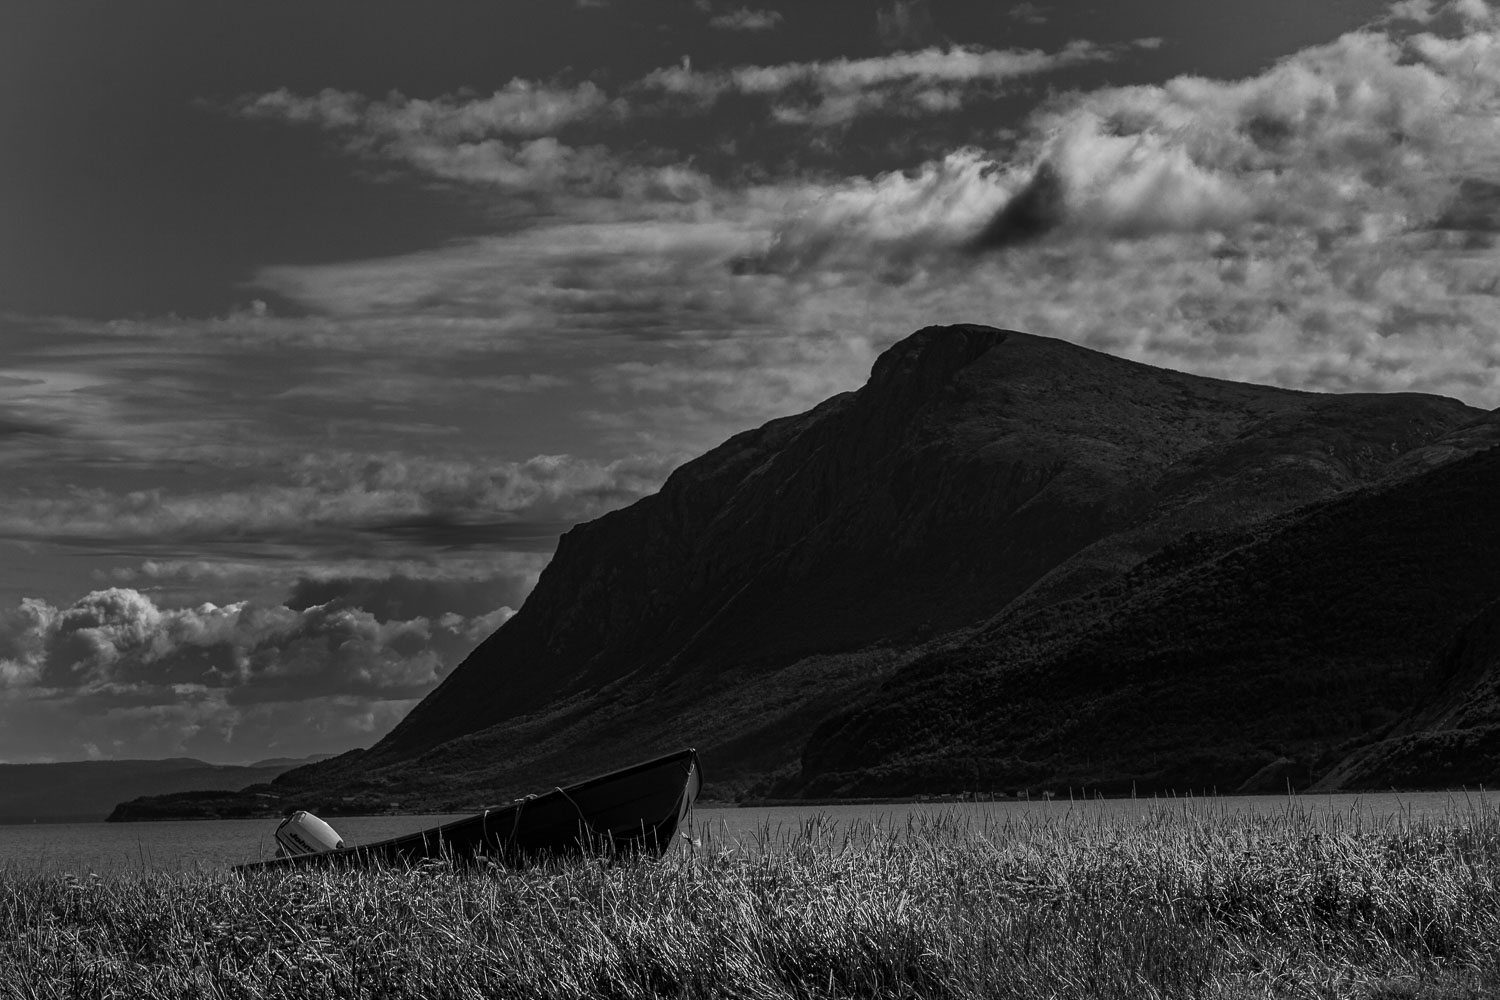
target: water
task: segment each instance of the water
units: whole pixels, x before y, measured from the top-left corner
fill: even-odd
[[[794,834],[810,817],[821,816],[832,823],[879,822],[902,828],[917,813],[945,813],[1003,824],[1008,819],[1061,817],[1072,811],[1103,818],[1137,816],[1154,807],[1187,805],[1255,815],[1275,815],[1291,807],[1316,813],[1359,814],[1373,821],[1433,817],[1483,804],[1494,807],[1478,793],[1428,792],[1295,796],[1234,796],[1176,800],[1120,799],[1071,802],[1067,800],[1006,801],[991,803],[916,803],[828,806],[790,806],[755,808],[702,808],[695,810],[690,833],[698,841],[723,846],[754,842],[759,831],[768,827],[773,836]],[[0,869],[82,872],[220,869],[238,863],[273,856],[275,819],[106,824],[102,823],[0,825]],[[368,842],[425,829],[460,817],[452,815],[336,817],[331,822],[348,844]]]

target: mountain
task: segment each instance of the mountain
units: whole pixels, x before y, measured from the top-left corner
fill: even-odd
[[[929,787],[1024,787],[1038,782],[1114,792],[1199,789],[1277,791],[1323,779],[1322,787],[1386,787],[1490,781],[1500,770],[1469,753],[1470,770],[1403,772],[1386,753],[1381,770],[1342,763],[1374,734],[1404,730],[1430,742],[1433,728],[1479,736],[1496,722],[1495,603],[1500,594],[1500,519],[1492,515],[1500,487],[1500,449],[1493,448],[1416,476],[1339,496],[1218,538],[1184,538],[1144,562],[1118,583],[1041,612],[998,618],[971,636],[905,666],[864,699],[823,722],[807,743],[797,789],[822,794],[889,794]]]
[[[1458,787],[1493,786],[1500,777],[1500,601],[1491,602],[1465,625],[1432,671],[1436,694],[1396,725],[1386,737],[1348,757],[1320,780],[1319,787]]]
[[[156,760],[109,760],[30,764],[0,764],[0,823],[104,821],[116,803],[126,798],[210,789],[239,789],[269,781],[292,769],[324,758],[318,757],[257,762],[250,765],[216,765],[188,757]]]
[[[688,743],[699,746],[714,795],[840,795],[1076,782],[1123,788],[1131,781],[1239,784],[1291,767],[1299,785],[1319,776],[1341,742],[1377,739],[1411,706],[1409,685],[1452,638],[1454,616],[1479,610],[1474,598],[1397,613],[1350,580],[1366,607],[1340,598],[1340,574],[1371,570],[1348,552],[1346,502],[1378,547],[1382,503],[1415,505],[1449,475],[1500,439],[1495,417],[1451,399],[1419,394],[1317,394],[1210,379],[1131,362],[1049,338],[970,325],[922,329],[883,353],[863,388],[735,437],[676,471],[657,494],[568,531],[525,605],[375,747],[291,772],[261,791],[264,801],[336,810],[461,807],[567,781]],[[1369,633],[1359,650],[1373,650],[1395,629],[1401,657],[1372,667],[1328,653],[1346,633]],[[1401,551],[1420,552],[1427,529],[1447,554],[1450,524],[1410,525]],[[1205,725],[1202,709],[1216,697],[1244,711],[1212,714],[1217,724],[1243,726],[1244,739]],[[1303,672],[1294,643],[1321,626],[1329,636]],[[1322,605],[1255,604],[1281,587]],[[1142,743],[1088,735],[1117,727]],[[1265,686],[1290,685],[1285,700],[1263,699]],[[1285,630],[1276,615],[1297,612],[1297,630]],[[1347,689],[1357,710],[1337,707]]]

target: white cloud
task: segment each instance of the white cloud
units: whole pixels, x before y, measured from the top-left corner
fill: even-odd
[[[936,47],[875,57],[739,67],[727,70],[695,71],[687,64],[655,70],[640,81],[639,87],[690,98],[701,110],[730,92],[772,99],[772,115],[781,122],[820,125],[840,124],[875,111],[921,113],[960,106],[967,88],[999,85],[1018,78],[1051,72],[1070,66],[1115,58],[1115,50],[1085,41],[1073,41],[1054,54],[1035,50],[997,50],[972,47]]]
[[[1156,132],[1118,135],[1098,116],[1085,110],[1068,117],[1045,147],[1033,182],[1032,195],[1059,199],[1057,224],[1070,224],[1111,234],[1135,236],[1158,232],[1232,228],[1252,216],[1254,202],[1228,175],[1200,166],[1183,146]],[[1040,185],[1057,185],[1056,193],[1040,191]]]
[[[1454,13],[1470,28],[1493,28],[1496,24],[1496,11],[1484,0],[1451,0],[1446,9]]]
[[[632,163],[599,144],[579,145],[560,140],[558,133],[577,124],[621,119],[628,111],[622,100],[611,100],[591,81],[572,87],[558,87],[517,79],[489,96],[446,95],[431,99],[414,98],[395,93],[376,101],[356,93],[327,89],[314,96],[300,96],[284,90],[242,97],[231,109],[240,116],[319,126],[339,136],[349,154],[402,164],[420,173],[447,181],[494,186],[515,193],[591,193],[672,200],[690,196],[705,182],[686,166]]]
[[[755,9],[742,7],[733,11],[712,17],[709,22],[711,27],[722,30],[758,32],[773,30],[785,19],[779,11]]]
[[[786,219],[777,226],[767,248],[751,261],[753,266],[778,272],[840,266],[867,269],[873,264],[887,280],[899,280],[908,268],[942,264],[942,259],[962,246],[985,220],[999,210],[1021,186],[1024,178],[976,149],[961,149],[912,171],[892,171],[870,179],[854,178],[840,183],[789,190]]]
[[[1100,90],[1065,100],[1033,121],[1029,137],[1036,161],[1055,172],[1061,185],[1061,224],[1108,232],[1141,233],[1195,229],[1232,230],[1247,222],[1385,234],[1419,227],[1437,213],[1459,179],[1489,163],[1500,148],[1500,132],[1484,109],[1497,93],[1495,36],[1474,33],[1458,40],[1418,34],[1407,45],[1385,35],[1361,31],[1287,59],[1260,76],[1232,83],[1183,76],[1164,85]]]
[[[960,108],[973,88],[991,90],[1010,81],[1084,63],[1114,59],[1118,50],[1075,40],[1056,52],[948,46],[871,57],[694,71],[688,63],[653,71],[612,98],[590,81],[572,87],[517,80],[488,96],[447,95],[425,100],[394,93],[380,100],[331,88],[306,97],[284,89],[240,98],[230,109],[240,116],[321,127],[338,136],[349,154],[400,164],[427,176],[455,182],[492,185],[512,193],[597,195],[638,200],[695,201],[705,196],[709,181],[687,162],[663,163],[660,156],[623,154],[603,142],[561,138],[567,130],[625,122],[633,116],[682,113],[684,105],[660,106],[662,94],[688,99],[688,107],[704,112],[729,91],[768,99],[770,117],[782,123],[830,127],[873,113],[929,114]],[[763,31],[779,23],[780,13],[744,8],[712,19],[715,27]]]
[[[126,587],[95,591],[62,608],[27,599],[4,620],[3,641],[11,688],[27,685],[56,697],[86,694],[106,701],[170,700],[183,686],[232,689],[231,700],[287,700],[341,694],[418,696],[430,689],[468,644],[468,617],[440,623],[425,617],[383,621],[361,608],[326,604],[295,610],[281,605],[232,604],[160,609],[148,595]],[[441,632],[450,633],[445,649]]]
[[[1032,24],[1043,24],[1048,21],[1049,7],[1027,2],[1010,5],[1006,13],[1010,18]]]
[[[0,757],[11,757],[21,748],[34,757],[38,747],[110,743],[116,756],[148,756],[197,750],[217,759],[231,755],[237,735],[252,756],[267,746],[308,740],[308,716],[318,719],[314,735],[297,752],[344,750],[362,733],[376,739],[468,652],[514,613],[508,606],[438,613],[437,605],[463,594],[456,588],[397,579],[327,581],[302,592],[327,598],[322,603],[201,605],[176,608],[159,607],[149,595],[127,588],[99,589],[61,608],[30,598],[0,616]],[[350,601],[367,598],[388,612],[404,603],[432,613],[385,618]],[[31,732],[40,718],[46,720],[46,732]]]
[[[417,134],[456,141],[475,140],[497,135],[548,136],[573,123],[619,111],[596,85],[587,81],[573,87],[558,87],[515,78],[510,83],[486,97],[444,96],[432,99],[410,98],[395,92],[383,99],[373,100],[354,92],[326,89],[310,97],[298,96],[285,89],[241,98],[233,107],[242,116],[318,125],[330,129],[361,129],[371,134],[392,137]]]
[[[1389,18],[1409,20],[1424,24],[1430,22],[1436,15],[1434,8],[1435,0],[1400,0],[1390,6],[1388,14]]]

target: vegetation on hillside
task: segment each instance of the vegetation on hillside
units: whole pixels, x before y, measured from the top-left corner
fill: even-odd
[[[1236,532],[1185,537],[1110,586],[1020,619],[1003,615],[979,634],[939,649],[896,672],[879,690],[824,724],[808,743],[801,774],[787,788],[815,795],[897,794],[926,789],[997,789],[1043,785],[1115,792],[1202,789],[1230,792],[1279,760],[1287,783],[1304,788],[1358,745],[1380,736],[1438,689],[1437,662],[1457,634],[1500,594],[1500,520],[1492,514],[1500,486],[1500,447],[1381,488],[1354,492]]]

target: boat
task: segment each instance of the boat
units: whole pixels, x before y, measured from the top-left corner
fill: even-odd
[[[490,859],[509,866],[525,865],[548,857],[592,851],[631,853],[662,852],[674,839],[701,789],[701,772],[696,749],[686,749],[567,786],[519,798],[509,804],[422,831],[367,844],[345,846],[327,825],[309,814],[293,814],[278,829],[278,842],[304,852],[235,866],[235,871],[252,872],[314,866],[406,866],[432,859],[470,860]],[[309,821],[299,838],[288,826],[303,817]],[[323,829],[323,844],[311,843]]]

